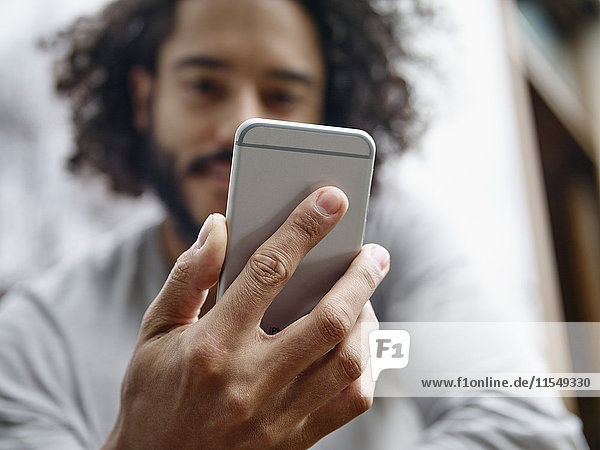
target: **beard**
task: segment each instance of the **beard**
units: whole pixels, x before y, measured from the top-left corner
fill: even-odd
[[[166,209],[173,222],[176,231],[179,237],[187,246],[191,246],[197,239],[201,223],[196,220],[187,205],[184,198],[180,180],[190,175],[201,175],[205,173],[212,162],[223,161],[231,162],[232,154],[230,149],[224,148],[216,149],[208,154],[194,158],[185,168],[183,173],[177,173],[175,159],[172,155],[160,146],[152,134],[148,133],[144,140],[144,152],[147,156],[144,161],[144,182],[158,197]],[[202,222],[207,218],[203,217]]]

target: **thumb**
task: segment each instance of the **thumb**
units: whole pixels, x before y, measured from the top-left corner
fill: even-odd
[[[179,326],[188,326],[196,322],[202,306],[208,294],[208,289],[215,285],[218,280],[225,255],[227,239],[227,229],[224,216],[216,213],[210,215],[206,220],[195,243],[178,258],[159,294],[148,308],[144,316],[141,329],[141,337],[149,339]]]

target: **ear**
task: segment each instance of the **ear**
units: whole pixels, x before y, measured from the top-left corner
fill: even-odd
[[[141,132],[146,131],[150,125],[150,114],[153,77],[147,70],[139,66],[134,66],[129,73],[129,86],[131,94],[131,98],[133,111],[133,121],[137,130]]]

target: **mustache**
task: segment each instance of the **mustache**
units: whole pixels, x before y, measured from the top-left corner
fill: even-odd
[[[185,175],[199,175],[204,174],[207,170],[211,163],[216,162],[231,162],[232,158],[232,151],[229,149],[220,149],[216,151],[207,155],[199,156],[193,159],[187,166],[185,170]]]

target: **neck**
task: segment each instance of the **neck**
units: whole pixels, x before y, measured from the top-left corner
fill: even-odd
[[[188,247],[185,242],[184,243],[177,232],[172,219],[168,216],[163,222],[160,227],[161,242],[166,260],[169,267],[171,267],[176,263],[177,259]],[[200,318],[214,306],[216,299],[216,285],[210,289],[207,299],[201,309]]]

